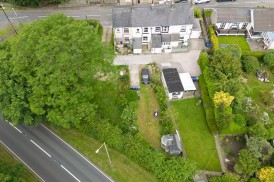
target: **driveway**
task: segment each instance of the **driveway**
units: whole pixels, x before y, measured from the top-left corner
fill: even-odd
[[[197,63],[198,57],[199,59],[200,50],[192,50],[186,53],[163,54],[158,54],[138,55],[117,55],[114,61],[114,65],[139,65],[152,63],[154,62],[162,68],[162,67],[166,66],[170,67],[174,67],[178,69],[178,72],[189,72],[191,76],[197,76],[201,74],[200,68],[199,67]]]

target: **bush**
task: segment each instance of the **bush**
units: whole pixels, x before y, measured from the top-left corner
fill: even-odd
[[[243,70],[248,73],[255,73],[256,69],[258,69],[260,65],[259,66],[259,62],[258,59],[254,56],[243,56],[242,58],[242,62]]]
[[[202,13],[200,9],[195,7],[194,10],[194,17],[197,18],[202,18]]]
[[[232,45],[228,45],[225,49],[229,50],[232,54],[234,56],[240,60],[241,58],[242,52],[240,47],[238,46],[240,45],[234,44],[230,44]]]
[[[267,51],[265,55],[264,56],[263,60],[265,65],[270,67],[274,66],[274,51]]]
[[[215,51],[219,49],[219,42],[217,37],[215,33],[213,25],[209,25],[208,28],[209,36],[211,40],[213,51]]]
[[[214,109],[213,104],[208,94],[208,93],[207,89],[206,84],[202,73],[199,77],[199,83],[201,91],[202,101],[203,99],[203,104],[206,116],[206,120],[209,127],[212,133],[213,134],[217,133],[217,127],[215,122]]]
[[[201,52],[199,56],[198,63],[202,72],[203,72],[206,66],[208,66],[209,62],[209,58],[207,53],[205,52]]]
[[[246,51],[242,52],[242,57],[247,56],[253,56],[257,58],[259,60],[257,61],[263,62],[263,59],[266,52],[265,50],[260,50],[258,51]]]
[[[126,99],[127,97],[128,102],[131,102],[139,100],[138,99],[138,95],[136,91],[132,90],[127,90],[125,94]]]
[[[211,17],[212,13],[212,10],[207,10],[204,12],[205,16],[206,17]]]

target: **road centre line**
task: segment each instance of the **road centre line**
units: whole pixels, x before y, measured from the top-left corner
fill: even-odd
[[[50,157],[52,156],[49,154],[42,148],[32,140],[29,140],[35,145],[47,155]]]
[[[41,181],[45,182],[45,180],[40,176],[31,168],[29,167],[31,166],[29,166],[20,158],[6,145],[0,140],[0,143],[6,147],[13,155],[17,157],[17,159],[18,159],[26,166],[39,178],[40,178]]]
[[[82,182],[80,180],[67,169],[62,165],[61,166],[62,168],[74,178],[79,182]]]
[[[8,18],[12,20],[13,19],[17,19],[28,18],[28,16],[24,16],[20,17],[14,17]]]
[[[22,134],[22,131],[20,130],[11,123],[9,121],[9,124],[19,132]]]
[[[91,165],[98,170],[102,174],[112,182],[115,182],[111,179],[109,178],[111,177],[109,177],[97,167],[93,164],[86,158],[76,150],[70,145],[57,135],[48,128],[42,124],[39,124],[42,126],[46,129],[56,137],[69,147],[80,156],[85,160]]]

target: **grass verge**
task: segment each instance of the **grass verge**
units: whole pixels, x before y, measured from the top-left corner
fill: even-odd
[[[138,123],[140,127],[140,131],[142,134],[145,140],[149,142],[152,145],[156,147],[160,147],[160,126],[159,119],[161,118],[154,118],[153,114],[155,110],[159,110],[159,106],[157,102],[156,97],[153,90],[150,86],[151,85],[141,85],[140,92],[140,103],[138,109],[137,108]]]
[[[190,99],[182,100],[171,102],[172,106],[179,115],[176,121],[188,158],[196,162],[199,169],[207,170],[212,171],[221,171],[221,167],[215,145],[214,137],[211,133],[206,121],[205,114],[204,110],[202,105],[196,105],[199,99],[197,98]]]
[[[5,147],[1,144],[0,145],[0,161],[4,163],[9,166],[13,166],[15,165],[22,164],[17,160],[16,160],[14,156],[9,153]],[[31,182],[37,182],[39,181],[33,173],[32,173],[24,166],[23,170],[22,171],[22,175],[18,174],[16,175],[20,175],[20,176],[24,181]],[[0,168],[0,172],[1,174],[1,170]]]
[[[110,176],[116,181],[123,182],[131,181],[134,182],[152,181],[157,181],[156,177],[151,174],[132,161],[125,156],[114,150],[108,147],[108,150],[112,164],[110,167],[109,163],[108,158],[105,150],[101,150],[97,155],[95,152],[103,143],[96,140],[83,134],[77,130],[73,129],[56,128],[50,127],[51,131],[52,130],[58,135],[71,145],[82,154],[86,157],[97,166]]]
[[[247,42],[245,37],[243,36],[218,36],[219,44],[236,44],[240,47],[242,51],[250,51],[250,48]]]

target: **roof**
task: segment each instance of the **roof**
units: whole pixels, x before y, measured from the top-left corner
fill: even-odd
[[[168,148],[168,153],[173,154],[179,154],[183,151],[182,150],[179,137],[178,134],[170,134],[166,135],[163,135],[161,139],[161,143],[165,146],[165,149]]]
[[[151,47],[154,48],[161,48],[162,40],[162,38],[160,34],[152,34],[151,40],[152,38],[152,43]]]
[[[140,38],[134,38],[133,41],[133,49],[141,49],[142,47],[142,39]]]
[[[178,3],[174,4],[161,4],[150,6],[152,5],[120,6],[114,6],[112,10],[112,14],[113,14],[112,18],[113,26],[114,28],[121,27],[140,27],[161,26],[180,25],[193,24],[194,18],[194,14],[193,7],[191,7],[189,3]]]
[[[176,68],[166,68],[168,69],[163,69],[163,73],[167,86],[169,93],[180,92],[184,91],[180,78],[178,72]]]
[[[180,38],[180,34],[178,33],[172,33],[171,36],[171,42],[178,41]]]
[[[247,22],[251,23],[251,16],[250,9],[246,8],[240,8],[236,7],[238,8],[216,8],[213,10],[212,17],[212,22],[213,24],[220,23],[234,23]]]
[[[201,31],[200,21],[199,23],[200,20],[197,18],[195,18],[194,21],[193,27],[193,31]]]
[[[185,91],[196,91],[196,88],[191,77],[189,73],[181,73],[179,74],[180,78],[180,79],[182,83],[183,87]]]
[[[267,35],[271,41],[274,41],[274,32],[267,32]]]
[[[274,32],[274,8],[266,8],[262,9],[255,9],[253,13],[254,13],[254,31],[257,32]]]

